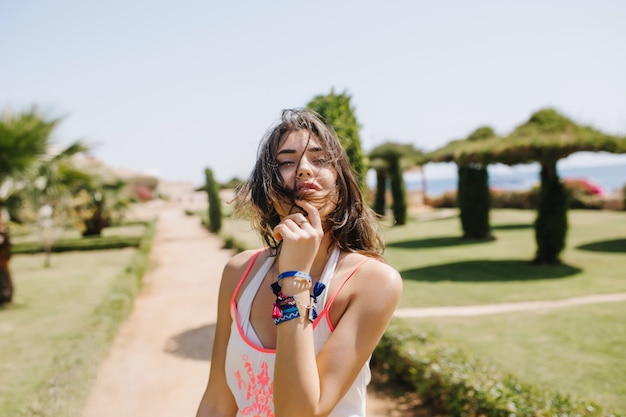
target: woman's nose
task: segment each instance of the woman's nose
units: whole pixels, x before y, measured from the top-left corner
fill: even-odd
[[[310,165],[309,161],[305,159],[307,158],[302,158],[298,166],[297,175],[299,177],[310,177],[313,175],[311,163]]]

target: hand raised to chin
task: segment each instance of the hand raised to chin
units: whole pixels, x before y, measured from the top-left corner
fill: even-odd
[[[280,272],[295,270],[309,272],[311,268],[324,234],[322,223],[318,209],[310,203],[305,201],[297,201],[298,206],[305,210],[306,213],[293,213],[285,216],[273,231],[275,239],[282,241],[280,253],[278,260],[278,267]]]

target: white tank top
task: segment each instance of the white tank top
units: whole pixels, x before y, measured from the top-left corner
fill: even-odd
[[[274,417],[273,388],[273,379],[275,359],[275,349],[267,349],[263,347],[250,322],[250,312],[253,299],[265,276],[275,261],[275,257],[268,257],[242,294],[237,305],[236,297],[251,268],[261,251],[258,251],[253,257],[234,292],[231,301],[231,311],[232,323],[225,361],[226,379],[238,406],[237,416]],[[346,394],[328,417],[364,417],[366,409],[366,387],[371,378],[368,359]],[[319,314],[313,325],[313,334],[315,346],[315,353],[319,352],[334,330],[328,312],[337,294],[363,262],[372,258],[366,258],[352,269],[340,287],[326,303],[328,291],[324,291],[317,299],[316,307]],[[340,251],[335,246],[319,280],[328,288],[336,267]]]

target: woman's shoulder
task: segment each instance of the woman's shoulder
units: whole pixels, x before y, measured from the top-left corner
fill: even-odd
[[[355,253],[351,253],[346,256],[346,264],[355,268],[354,274],[357,281],[374,285],[368,287],[380,288],[385,287],[390,290],[401,290],[402,286],[402,281],[400,273],[392,266],[381,259],[374,258],[363,254]]]
[[[402,294],[403,286],[401,275],[394,267],[382,260],[361,254],[352,253],[345,256],[343,268],[351,278],[346,283],[345,289],[340,293],[347,305],[352,305],[359,316],[372,313],[385,317],[390,317],[398,304]]]
[[[266,249],[254,249],[250,250],[246,250],[238,253],[232,256],[227,262],[225,266],[225,273],[238,275],[240,277],[246,269],[250,266],[251,262],[256,261],[257,258],[263,261],[269,256],[269,251]]]

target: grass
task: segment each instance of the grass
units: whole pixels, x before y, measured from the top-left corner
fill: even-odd
[[[0,416],[73,416],[79,413],[100,361],[104,356],[119,324],[130,310],[133,298],[145,270],[154,229],[153,224],[146,228],[143,224],[144,239],[139,249],[134,248],[52,254],[52,268],[43,268],[44,255],[14,255],[10,265],[16,288],[14,303],[0,308],[0,355],[4,360],[0,364]]]
[[[626,291],[623,269],[626,252],[626,212],[570,211],[570,229],[566,248],[562,255],[563,265],[538,266],[531,263],[535,249],[534,232],[532,226],[535,212],[519,210],[493,210],[491,220],[495,241],[468,241],[461,238],[458,217],[429,222],[410,222],[407,226],[385,229],[387,245],[386,257],[401,273],[406,284],[401,307],[451,306],[506,302],[557,299],[583,295]]]
[[[385,255],[389,262],[401,272],[404,280],[404,291],[400,307],[456,306],[506,302],[560,299],[591,294],[626,292],[626,212],[570,210],[567,246],[562,255],[563,265],[538,266],[531,263],[535,249],[533,223],[536,213],[528,210],[491,210],[491,223],[496,240],[487,241],[468,241],[460,238],[460,223],[457,217],[428,221],[413,219],[405,226],[383,228],[387,244]],[[558,310],[522,312],[501,315],[455,318],[410,319],[414,325],[437,332],[443,338],[453,340],[485,360],[494,362],[523,381],[600,403],[605,409],[626,414],[626,363],[623,352],[626,341],[626,306],[624,302],[571,307]],[[247,224],[238,224],[227,219],[224,226],[239,239],[252,242],[254,248],[259,245],[258,240]]]
[[[475,317],[450,317],[407,319],[413,326],[434,333],[445,339],[466,346],[476,357],[485,358],[525,382],[550,390],[557,390],[582,400],[592,400],[600,404],[605,410],[626,414],[626,361],[623,356],[626,343],[626,302],[616,302],[564,308],[556,310],[541,310]]]

